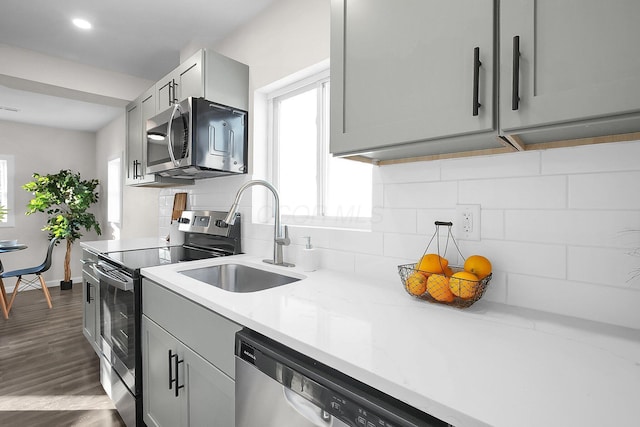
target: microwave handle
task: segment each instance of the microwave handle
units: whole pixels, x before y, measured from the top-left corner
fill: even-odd
[[[175,103],[173,107],[172,112],[170,116],[167,128],[167,146],[169,155],[172,162],[175,167],[179,167],[179,163],[176,159],[173,152],[173,148],[172,133],[171,131],[172,125],[175,115],[181,108],[179,103]]]

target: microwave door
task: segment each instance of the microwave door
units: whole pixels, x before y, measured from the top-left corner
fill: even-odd
[[[146,142],[146,152],[147,156],[146,163],[148,173],[161,173],[189,165],[191,155],[189,146],[190,134],[191,130],[189,126],[189,106],[180,106],[177,105],[147,121]]]
[[[167,133],[167,123],[163,124],[147,130],[146,152],[147,156],[147,168],[151,170],[158,166],[166,163],[170,161],[167,149],[168,144]]]
[[[190,132],[189,125],[189,111],[184,109],[180,103],[174,105],[169,121],[167,132],[168,136],[168,153],[173,167],[178,167],[188,165]],[[182,160],[187,160],[186,162]]]

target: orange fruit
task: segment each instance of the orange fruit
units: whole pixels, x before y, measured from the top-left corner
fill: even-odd
[[[449,283],[450,289],[453,294],[462,298],[467,299],[471,298],[475,295],[477,287],[479,282],[478,278],[475,274],[465,271],[460,272],[456,273],[450,278]]]
[[[440,273],[444,272],[448,265],[448,260],[442,257],[437,254],[425,254],[421,259],[418,264],[418,268],[416,269],[423,271],[431,273]]]
[[[492,272],[492,267],[491,263],[488,259],[483,256],[479,255],[472,255],[465,260],[464,266],[464,270],[477,276],[480,281],[487,276]]]
[[[428,277],[427,283],[427,290],[430,295],[435,299],[439,301],[446,302],[452,302],[456,296],[451,292],[449,282],[451,281],[448,277],[438,274],[433,274]]]
[[[418,296],[423,294],[427,289],[427,277],[420,272],[414,272],[407,278],[406,283],[406,288],[410,294]]]
[[[454,274],[454,272],[451,267],[446,267],[443,272],[445,276],[450,277]]]

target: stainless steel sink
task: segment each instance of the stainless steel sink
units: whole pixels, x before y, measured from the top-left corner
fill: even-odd
[[[301,280],[298,278],[284,275],[240,264],[224,264],[220,265],[182,271],[180,273],[192,278],[228,291],[242,293],[259,291],[295,282]]]

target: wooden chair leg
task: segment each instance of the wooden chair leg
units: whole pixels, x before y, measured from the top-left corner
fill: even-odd
[[[46,285],[45,281],[41,275],[38,275],[39,280],[48,305],[49,309],[53,308],[52,307],[51,297],[48,289]]]
[[[8,314],[9,312],[7,306],[7,297],[6,292],[3,281],[0,277],[0,307],[2,310],[3,315],[5,319],[8,319]]]
[[[18,291],[19,285],[21,282],[21,276],[18,276],[17,279],[11,298],[8,305],[7,310],[10,311],[13,303]]]

